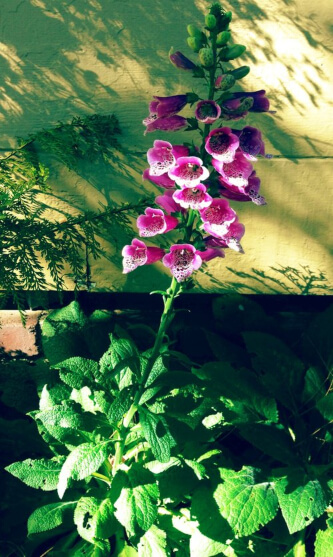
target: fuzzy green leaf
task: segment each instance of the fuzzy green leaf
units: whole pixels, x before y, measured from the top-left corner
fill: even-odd
[[[191,556],[194,549],[194,541],[196,538],[205,555],[204,548],[210,548],[212,544],[217,543],[217,547],[221,547],[220,552],[225,548],[226,540],[234,538],[232,529],[227,521],[221,514],[216,504],[214,491],[212,487],[205,485],[200,485],[200,487],[194,491],[191,503],[191,520],[198,523],[197,527],[198,532],[194,534],[194,538],[191,542]]]
[[[44,385],[40,396],[39,407],[41,411],[46,410],[58,405],[63,401],[69,398],[71,393],[71,389],[67,385],[61,384],[57,384],[55,385]]]
[[[167,370],[162,356],[158,356],[158,357],[155,361],[144,386],[147,387],[149,386],[161,375],[168,371]],[[140,357],[141,367],[141,374],[143,374],[145,370],[149,357],[149,352],[144,354]]]
[[[241,403],[240,408],[245,410],[241,411],[241,415],[245,421],[257,421],[265,419],[275,423],[278,419],[278,414],[275,400],[269,396],[258,380],[255,374],[249,370],[241,367],[235,368],[226,362],[213,362],[204,365],[201,369],[195,371],[195,374],[204,381],[207,395],[213,397],[217,394],[233,401]],[[239,405],[235,405],[234,410],[236,414]]]
[[[68,486],[68,483],[70,479],[78,481],[83,479],[99,469],[102,464],[107,457],[110,451],[110,441],[104,441],[96,444],[92,443],[84,443],[75,448],[68,456],[62,467],[59,478],[58,487],[58,493],[60,498],[62,498]]]
[[[44,491],[49,491],[56,490],[61,469],[64,461],[64,457],[60,459],[55,459],[48,460],[43,458],[38,460],[27,459],[21,462],[15,462],[5,468],[9,473],[18,478],[27,485],[36,489],[41,489]]]
[[[110,499],[101,500],[94,497],[82,497],[78,502],[74,514],[74,522],[77,526],[78,532],[82,538],[94,544],[95,538],[108,539],[114,533],[117,523],[114,517],[114,508]]]
[[[276,515],[278,508],[278,503],[277,498],[274,492],[272,483],[265,481],[257,481],[258,471],[250,467],[244,467],[238,473],[228,469],[220,469],[221,477],[223,481],[217,488],[214,494],[214,498],[219,508],[222,515],[228,522],[234,531],[239,536],[247,536],[255,532],[272,520]]]
[[[220,556],[224,555],[224,551],[229,547],[227,545],[210,538],[201,533],[198,529],[193,534],[190,539],[190,557],[209,557]]]
[[[275,492],[277,496],[281,511],[290,533],[292,534],[303,529],[311,524],[311,522],[323,514],[330,500],[328,487],[318,479],[312,479],[304,473],[301,468],[287,469],[288,475],[278,478],[275,483]]]
[[[80,389],[85,386],[92,387],[95,385],[95,379],[98,374],[98,363],[90,359],[79,357],[73,357],[54,365],[50,367],[59,370],[59,376],[64,383],[75,389]]]
[[[262,382],[270,393],[284,405],[293,410],[295,405],[294,399],[298,397],[302,390],[304,371],[303,364],[287,345],[283,343],[280,339],[266,333],[248,332],[243,335],[248,350],[251,355],[252,364]]]
[[[111,379],[115,380],[120,390],[131,385],[133,382],[133,373],[138,376],[140,372],[140,359],[138,351],[135,345],[131,340],[123,338],[119,339],[112,337],[111,345],[106,353],[101,357],[99,364],[104,383],[109,384]]]
[[[265,454],[270,456],[276,460],[286,464],[296,464],[299,462],[299,458],[295,450],[295,445],[290,437],[286,432],[282,426],[273,424],[262,424],[243,424],[239,426],[239,431],[243,438],[259,449]]]
[[[333,392],[331,392],[327,394],[317,402],[317,407],[319,411],[325,419],[330,421],[333,420]]]
[[[108,420],[112,423],[117,422],[122,419],[124,415],[129,409],[133,401],[133,387],[127,387],[117,393],[117,395],[115,399],[110,406],[108,410],[107,415]]]
[[[72,511],[76,504],[76,501],[72,502],[59,502],[46,505],[35,510],[29,517],[27,526],[28,528],[28,534],[35,534],[54,529],[62,524],[72,515]]]
[[[167,548],[167,537],[165,532],[153,524],[150,529],[141,537],[140,542],[138,546],[138,557],[166,557],[170,556],[170,552]]]
[[[169,461],[171,448],[175,446],[176,443],[170,432],[167,424],[165,420],[162,416],[152,413],[141,407],[139,410],[140,422],[146,439],[150,445],[155,458],[161,462],[165,463]]]
[[[157,516],[157,503],[159,496],[159,490],[153,474],[138,464],[133,464],[127,472],[119,471],[115,477],[111,489],[111,494],[116,510],[115,515],[118,520],[126,529],[129,536],[145,531],[149,530]]]
[[[333,528],[328,528],[325,530],[318,530],[317,533],[315,543],[315,557],[327,557],[331,554],[333,546]]]

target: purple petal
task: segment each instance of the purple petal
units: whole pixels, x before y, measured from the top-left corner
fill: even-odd
[[[158,118],[152,122],[147,125],[145,132],[145,134],[149,132],[153,132],[157,130],[166,131],[176,131],[181,129],[187,126],[187,119],[180,116],[176,115],[164,118]]]

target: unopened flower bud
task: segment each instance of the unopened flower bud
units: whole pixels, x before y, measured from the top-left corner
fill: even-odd
[[[230,74],[237,80],[244,78],[250,71],[250,67],[248,66],[242,66],[230,72]]]
[[[246,48],[246,46],[238,44],[235,45],[229,48],[224,49],[221,51],[220,58],[225,61],[226,61],[232,60],[240,56],[245,52]]]
[[[217,35],[216,44],[219,47],[225,46],[227,44],[231,37],[231,33],[228,31],[222,31]]]
[[[187,38],[187,43],[190,48],[195,52],[198,53],[199,51],[202,47],[202,43],[200,39],[196,36],[191,36]]]
[[[235,84],[235,80],[234,76],[230,74],[225,74],[218,77],[215,82],[215,88],[220,90],[225,91],[231,88]]]
[[[214,63],[214,54],[212,49],[207,47],[205,48],[200,49],[199,54],[199,59],[203,67],[211,67]]]
[[[202,32],[199,28],[192,24],[189,24],[187,27],[187,31],[190,36],[192,37],[196,37],[201,38],[202,34]]]
[[[206,27],[210,30],[213,30],[216,26],[217,21],[215,16],[212,14],[207,14],[205,18],[205,23]]]

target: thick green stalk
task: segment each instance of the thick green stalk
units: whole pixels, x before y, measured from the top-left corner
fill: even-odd
[[[140,399],[144,391],[147,380],[155,362],[159,355],[163,340],[172,315],[174,299],[179,291],[180,285],[173,276],[171,284],[167,292],[167,296],[165,300],[164,309],[162,314],[159,328],[152,351],[143,374],[133,402],[130,408],[124,418],[120,430],[119,437],[119,442],[117,446],[113,467],[113,473],[115,473],[119,466],[122,460],[126,441],[126,435],[133,417],[138,409]]]
[[[181,286],[173,276],[171,284],[164,299],[164,309],[153,348],[134,398],[132,405],[124,417],[120,430],[113,466],[113,474],[115,474],[121,463],[123,458],[127,434],[133,418],[139,407],[139,402],[144,391],[147,380],[155,362],[159,355],[165,334],[172,317],[174,299],[177,295]],[[216,65],[217,59],[216,50],[216,34],[212,32],[211,38],[214,55],[214,63],[210,71],[209,90],[208,99],[213,100],[214,96]],[[186,227],[183,241],[187,243],[191,241],[192,232],[196,214],[195,210],[189,209],[187,216]],[[208,134],[210,130],[210,124],[206,124],[204,128],[204,135],[201,153],[205,153],[204,144],[204,139]]]

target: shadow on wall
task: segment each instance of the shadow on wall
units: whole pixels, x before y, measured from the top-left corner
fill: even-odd
[[[192,89],[193,81],[187,73],[178,71],[169,64],[167,57],[171,46],[190,56],[186,43],[186,23],[202,25],[204,12],[211,3],[203,0],[145,0],[141,2],[130,0],[11,0],[8,6],[1,6],[0,69],[2,77],[0,107],[0,120],[3,130],[2,147],[6,147],[15,135],[24,135],[78,114],[115,112],[124,131],[123,141],[134,153],[110,169],[100,168],[86,169],[85,175],[93,188],[97,188],[107,202],[132,200],[153,189],[141,182],[140,175],[145,165],[144,153],[156,137],[143,137],[141,119],[147,115],[147,106],[152,94],[172,94]],[[270,144],[279,155],[292,158],[305,152],[312,156],[321,155],[327,151],[327,143],[321,137],[320,130],[313,128],[313,135],[308,133],[309,126],[300,134],[290,132],[283,118],[284,111],[293,110],[300,124],[313,111],[318,110],[325,91],[323,87],[326,77],[322,61],[324,56],[332,52],[331,29],[322,12],[314,13],[310,3],[290,0],[233,0],[222,4],[235,13],[233,27],[236,42],[245,42],[249,49],[242,61],[258,68],[269,88],[275,115],[251,115],[248,124],[259,126]],[[85,184],[71,184],[71,177],[62,177],[60,198],[66,189],[75,208],[85,196]],[[167,140],[181,142],[187,134],[169,134]],[[249,89],[262,88],[262,82],[253,80],[244,85]],[[92,196],[84,202],[91,209],[95,201]],[[301,232],[307,224],[300,218],[297,224]],[[276,204],[270,218],[275,219]],[[109,229],[103,236],[111,236]],[[311,234],[317,234],[313,226]]]

